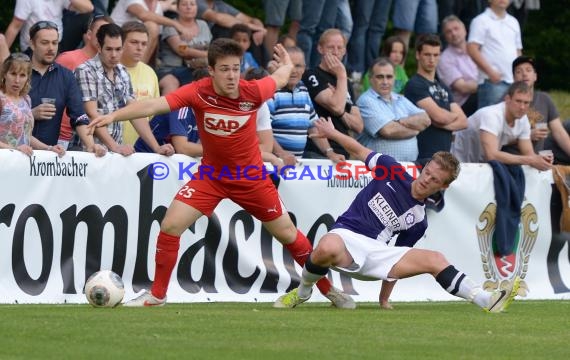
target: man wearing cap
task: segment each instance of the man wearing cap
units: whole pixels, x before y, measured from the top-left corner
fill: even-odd
[[[33,53],[31,58],[32,66],[31,89],[29,94],[31,98],[34,121],[33,136],[49,146],[60,146],[58,142],[62,117],[65,109],[70,119],[71,126],[75,129],[86,146],[86,150],[100,156],[105,154],[105,149],[99,146],[95,146],[93,138],[84,125],[89,124],[89,119],[83,109],[79,87],[72,72],[54,61],[58,50],[59,32],[56,24],[50,21],[39,21],[29,29],[30,46]]]
[[[531,90],[532,99],[529,110],[527,115],[531,126],[531,138],[535,152],[538,152],[545,149],[546,140],[550,129],[551,138],[548,142],[548,148],[552,149],[554,143],[568,157],[570,157],[570,137],[568,133],[565,129],[560,119],[559,113],[551,98],[547,93],[533,89],[537,79],[537,74],[533,57],[521,56],[513,60],[512,69],[515,81],[522,81],[526,83]],[[538,124],[547,124],[542,126]]]

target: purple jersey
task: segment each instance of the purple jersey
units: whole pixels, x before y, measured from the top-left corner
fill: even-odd
[[[347,210],[337,220],[333,228],[344,228],[371,238],[375,238],[381,241],[389,242],[393,235],[399,234],[395,246],[407,246],[412,247],[424,234],[427,228],[427,221],[424,203],[413,198],[411,194],[411,186],[413,179],[407,172],[403,171],[404,167],[389,156],[373,152],[366,159],[366,167],[376,176],[366,187],[359,192]]]

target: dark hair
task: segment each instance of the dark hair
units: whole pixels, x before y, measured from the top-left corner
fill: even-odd
[[[368,70],[368,73],[371,78],[373,75],[373,68],[376,66],[387,66],[387,65],[391,66],[394,71],[395,69],[395,65],[391,62],[389,58],[385,57],[379,57],[374,60],[370,66]]]
[[[283,34],[279,36],[277,43],[282,44],[287,40],[291,40],[292,41],[296,44],[297,44],[297,39],[288,34]]]
[[[203,78],[211,76],[210,75],[208,69],[205,67],[201,67],[194,69],[192,72],[192,81],[197,81]]]
[[[235,40],[228,38],[218,38],[210,43],[208,50],[208,66],[215,67],[218,59],[230,56],[235,56],[241,58],[243,55],[243,50],[239,44]]]
[[[248,36],[248,38],[251,38],[252,34],[252,32],[250,28],[245,24],[241,23],[237,23],[230,28],[230,37],[233,38],[233,36],[237,33],[246,33]]]
[[[138,21],[130,21],[125,23],[121,26],[121,27],[123,34],[124,37],[126,38],[129,33],[134,32],[144,33],[148,35],[149,35],[149,33],[147,27],[142,23]]]
[[[106,24],[101,26],[98,30],[96,35],[98,43],[102,48],[104,44],[105,37],[114,38],[120,37],[123,43],[124,41],[124,35],[121,27],[113,23],[109,23],[111,24]]]
[[[526,56],[519,56],[513,61],[512,66],[512,70],[513,74],[514,74],[517,67],[522,64],[526,63],[530,64],[535,72],[536,72],[536,69],[535,65],[534,60],[532,57]]]
[[[389,36],[385,41],[382,48],[382,55],[385,57],[389,57],[392,50],[394,43],[398,43],[402,44],[403,48],[403,60],[402,58],[403,63],[405,63],[408,51],[406,44],[402,38],[398,36]],[[396,64],[399,65],[403,65],[401,64]]]
[[[417,53],[421,53],[424,44],[425,45],[432,46],[441,48],[442,44],[440,39],[438,35],[432,34],[427,34],[419,36],[416,40],[415,48],[416,52]]]
[[[250,68],[245,72],[244,79],[247,80],[261,79],[269,75],[269,74],[265,69],[261,67],[255,68],[251,67],[253,68]]]
[[[41,30],[46,29],[52,29],[56,30],[59,34],[59,30],[57,24],[51,21],[47,21],[43,20],[35,23],[30,27],[29,31],[29,35],[30,39],[34,39],[35,35]]]
[[[517,93],[531,93],[531,88],[523,81],[517,81],[510,85],[508,89],[506,94],[510,97],[512,97]]]
[[[104,21],[107,23],[114,23],[114,20],[109,16],[101,14],[97,14],[95,15],[94,15],[90,18],[86,28],[85,31],[94,29],[93,28],[95,23],[99,21]]]

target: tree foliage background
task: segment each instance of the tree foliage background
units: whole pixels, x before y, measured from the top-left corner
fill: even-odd
[[[570,8],[570,0],[542,0],[540,11],[530,11],[527,23],[523,30],[523,38],[524,54],[535,57],[539,75],[539,87],[545,90],[556,89],[570,91],[570,72],[566,63],[570,57]],[[264,20],[264,15],[261,0],[225,0],[230,4],[244,12]],[[1,4],[0,11],[0,31],[4,32],[12,17],[16,0],[0,0]],[[110,0],[111,5],[118,0]]]

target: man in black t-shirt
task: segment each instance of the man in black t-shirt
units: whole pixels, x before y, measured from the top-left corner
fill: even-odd
[[[346,39],[338,29],[327,29],[320,38],[317,49],[321,56],[321,61],[316,68],[306,70],[303,76],[303,81],[308,90],[315,109],[319,117],[330,117],[336,129],[342,133],[348,135],[350,131],[360,133],[363,129],[363,122],[358,107],[354,104],[352,87],[347,78],[347,74],[342,59],[346,53]],[[328,158],[335,162],[342,161],[348,158],[348,153],[339,143],[323,138],[308,138],[303,157],[308,158]],[[308,135],[312,133],[311,128]]]
[[[431,119],[431,125],[417,136],[419,153],[418,162],[423,163],[431,158],[433,154],[439,151],[450,151],[453,131],[461,130],[467,128],[467,119],[462,109],[454,100],[450,89],[435,76],[441,50],[441,41],[437,35],[425,35],[417,39],[416,46],[417,73],[411,77],[404,89],[404,95],[417,106],[425,110]]]

